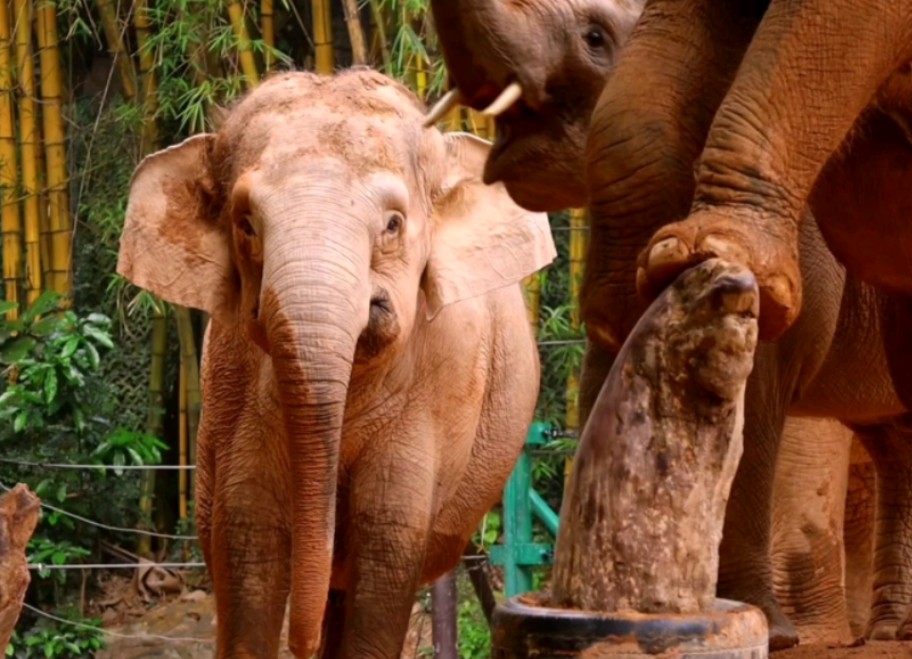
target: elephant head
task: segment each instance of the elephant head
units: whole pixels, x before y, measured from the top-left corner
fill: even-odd
[[[362,375],[391,364],[418,324],[431,321],[443,306],[513,284],[551,262],[556,254],[545,215],[526,212],[514,204],[501,186],[488,187],[480,179],[488,144],[466,134],[447,134],[421,126],[425,108],[406,88],[377,73],[360,69],[325,78],[306,73],[286,73],[269,79],[231,109],[217,133],[200,135],[150,156],[139,165],[132,180],[117,270],[133,283],[173,303],[205,310],[215,322],[247,334],[251,350],[270,357],[288,441],[293,492],[291,504],[292,555],[290,644],[299,657],[317,649],[329,583],[334,537],[336,487],[342,424],[352,385]],[[236,356],[207,354],[207,359],[232,359]]]
[[[431,0],[433,13],[453,89],[439,107],[441,111],[456,100],[496,116],[497,136],[485,168],[485,182],[503,181],[512,197],[521,205],[532,210],[553,210],[586,204],[584,153],[590,115],[620,50],[640,15],[645,0],[469,0]]]

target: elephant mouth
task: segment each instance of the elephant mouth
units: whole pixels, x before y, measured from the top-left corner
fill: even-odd
[[[519,113],[498,117],[496,121],[496,135],[485,166],[483,178],[485,184],[502,182],[515,202],[533,212],[551,211],[584,203],[585,193],[580,184],[582,168],[582,146],[569,137],[566,128],[556,113],[534,111],[530,109],[523,109]]]
[[[355,360],[361,362],[371,360],[381,353],[385,347],[394,342],[400,333],[400,328],[391,298],[386,290],[382,288],[377,288],[370,298],[370,304],[368,324],[359,338],[356,350]]]

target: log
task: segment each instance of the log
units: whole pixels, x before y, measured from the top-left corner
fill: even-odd
[[[38,523],[40,507],[40,499],[25,485],[20,483],[0,498],[0,648],[6,648],[19,617],[30,579],[26,555],[27,545]]]
[[[686,271],[653,302],[624,344],[603,386],[581,438],[562,508],[560,529],[556,544],[551,606],[589,611],[688,614],[714,611],[719,549],[727,499],[742,451],[744,392],[757,341],[758,289],[752,272],[713,258]]]

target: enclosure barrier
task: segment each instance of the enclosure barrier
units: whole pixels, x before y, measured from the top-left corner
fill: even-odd
[[[533,542],[533,518],[537,518],[555,539],[559,526],[559,516],[532,487],[532,453],[562,433],[548,423],[534,422],[529,430],[523,450],[505,487],[503,497],[503,511],[504,539],[502,543],[491,547],[489,557],[491,564],[503,566],[505,593],[508,598],[518,594],[532,590],[532,567],[552,564],[554,543]]]

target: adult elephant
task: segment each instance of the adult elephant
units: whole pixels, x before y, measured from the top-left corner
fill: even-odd
[[[634,0],[512,3],[495,0],[438,1],[432,4],[454,89],[449,98],[497,114],[498,136],[485,170],[486,181],[503,180],[512,196],[526,208],[547,209],[586,204],[586,187],[579,184],[589,116],[605,86],[593,119],[589,145],[588,186],[592,195],[591,234],[582,304],[590,340],[584,366],[581,405],[585,417],[622,341],[646,304],[636,293],[636,257],[657,229],[687,214],[694,191],[693,170],[712,118],[767,7],[767,2],[650,2],[622,58],[617,55],[642,6]],[[744,458],[734,483],[722,549],[719,594],[759,604],[770,619],[772,648],[786,647],[798,640],[795,631],[774,598],[769,554],[772,489],[785,411],[838,418],[873,430],[907,409],[895,397],[879,327],[898,312],[894,300],[847,275],[832,256],[811,217],[800,227],[801,270],[809,304],[780,342],[761,344],[749,386]],[[896,627],[908,601],[909,575],[892,573],[891,564],[904,555],[901,529],[885,526],[878,531],[880,592],[894,609],[876,611],[874,628]],[[893,488],[882,497],[893,515],[912,520],[909,488]],[[903,482],[903,467],[882,459],[880,483]],[[818,213],[831,213],[841,195],[820,202]],[[615,61],[618,67],[604,87]]]
[[[306,73],[282,74],[265,81],[232,109],[217,133],[196,136],[144,159],[133,176],[117,270],[132,282],[174,303],[204,309],[212,318],[205,339],[202,368],[204,414],[200,424],[197,520],[202,550],[213,579],[218,616],[217,657],[276,657],[286,602],[290,598],[289,640],[296,657],[399,658],[417,587],[453,568],[483,515],[498,498],[521,449],[536,404],[540,377],[535,339],[527,325],[521,279],[553,261],[555,254],[546,216],[516,207],[502,188],[482,185],[480,175],[489,145],[473,136],[421,129],[423,106],[405,87],[373,71],[351,71],[329,78]]]

